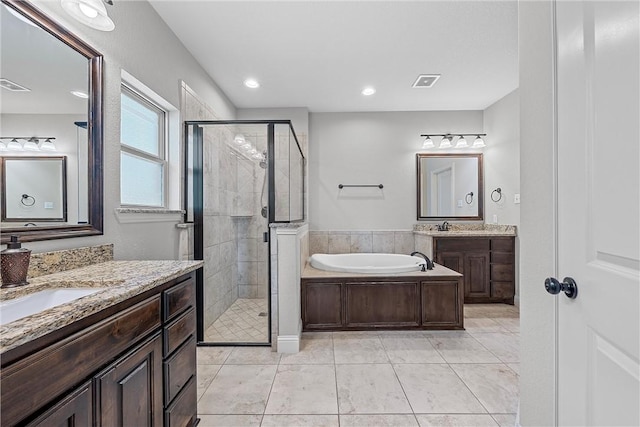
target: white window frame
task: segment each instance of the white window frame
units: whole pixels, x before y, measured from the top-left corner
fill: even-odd
[[[169,118],[169,111],[138,90],[130,84],[123,80],[121,84],[121,92],[143,105],[159,113],[159,122],[158,152],[157,156],[128,145],[120,141],[120,151],[136,157],[162,165],[162,183],[163,187],[162,196],[162,204],[159,206],[127,203],[123,203],[121,194],[121,207],[146,207],[158,209],[162,209],[167,207],[169,202],[169,181],[168,152]]]

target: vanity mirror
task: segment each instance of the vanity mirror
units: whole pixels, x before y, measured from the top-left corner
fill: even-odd
[[[482,154],[418,154],[417,158],[417,220],[483,220],[483,171]]]
[[[103,224],[103,202],[102,151],[103,147],[102,108],[102,55],[47,16],[28,1],[3,0],[0,8],[1,74],[0,86],[2,101],[0,108],[0,119],[2,130],[0,147],[3,169],[2,221],[0,225],[2,243],[6,243],[11,235],[19,235],[22,241],[46,240],[102,234]],[[44,176],[46,168],[57,169],[61,173],[53,180],[57,184],[40,197],[15,188],[19,180],[18,175],[25,167],[31,171],[30,175]],[[34,214],[27,216],[21,206],[15,207],[10,198],[15,191],[20,192],[20,202],[31,204],[35,197],[34,207],[24,206]],[[51,167],[53,158],[59,159],[56,167]],[[36,135],[49,135],[43,139]]]

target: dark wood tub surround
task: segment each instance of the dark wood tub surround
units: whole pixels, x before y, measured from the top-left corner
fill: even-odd
[[[28,425],[48,426],[55,425],[94,426],[189,426],[195,424],[197,414],[195,387],[196,380],[195,303],[195,272],[191,272],[73,323],[59,330],[36,339],[2,354],[2,368],[0,376],[1,410],[1,426]]]
[[[335,330],[418,329],[463,329],[463,278],[455,272],[437,265],[435,272],[415,272],[389,276],[322,272],[307,266],[301,280],[301,302],[303,331]]]
[[[433,237],[434,257],[436,262],[464,275],[464,303],[503,303],[514,304],[515,284],[515,237],[511,236],[491,237]]]

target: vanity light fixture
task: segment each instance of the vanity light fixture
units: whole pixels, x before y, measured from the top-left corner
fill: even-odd
[[[443,137],[437,148],[442,149],[455,148],[459,149],[468,148],[477,149],[487,147],[483,139],[487,135],[483,133],[479,134],[475,133],[471,134],[453,133],[455,134],[448,133],[446,134],[422,134],[419,136],[426,138],[422,145],[422,149],[430,149],[435,148],[432,138],[435,137]],[[476,137],[473,143],[470,147],[466,137]],[[455,147],[452,143],[453,139],[457,137]]]
[[[102,31],[111,31],[115,28],[115,24],[109,17],[105,6],[103,0],[61,0],[61,6],[68,14],[80,22],[92,28]],[[110,0],[108,3],[113,4]]]
[[[260,85],[258,81],[254,79],[250,78],[249,78],[244,81],[244,85],[249,88],[254,89],[256,89],[260,87]]]
[[[376,93],[376,89],[372,87],[369,86],[364,88],[361,93],[365,96],[370,96]]]
[[[39,149],[38,145],[39,141],[37,138],[33,137],[29,139],[24,143],[23,148],[26,151],[39,151]]]
[[[13,138],[7,145],[8,152],[9,151],[24,151],[23,148],[22,144],[15,138]]]
[[[246,141],[244,135],[240,134],[236,134],[234,138],[234,142],[238,145],[242,145],[245,144]]]

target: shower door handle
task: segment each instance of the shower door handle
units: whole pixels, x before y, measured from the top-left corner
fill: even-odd
[[[267,232],[263,232],[263,242],[268,243],[269,241],[269,233]]]

